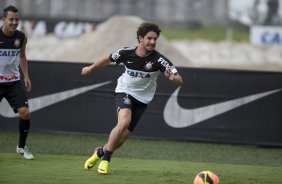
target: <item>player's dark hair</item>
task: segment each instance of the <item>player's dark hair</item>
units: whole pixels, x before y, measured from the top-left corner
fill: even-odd
[[[16,13],[18,12],[18,9],[14,6],[11,5],[7,6],[5,9],[4,7],[3,13],[3,17],[6,17],[9,11]]]
[[[136,34],[137,32],[137,38],[138,42],[140,42],[139,40],[139,36],[144,37],[148,32],[152,31],[156,33],[159,38],[159,36],[161,31],[160,27],[156,24],[154,23],[150,23],[146,22],[141,24],[140,25],[138,28]]]

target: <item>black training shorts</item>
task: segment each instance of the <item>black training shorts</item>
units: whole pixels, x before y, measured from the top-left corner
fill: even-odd
[[[115,93],[115,101],[117,113],[118,113],[120,109],[127,108],[131,109],[132,113],[132,118],[128,128],[129,131],[133,132],[133,131],[142,115],[146,109],[147,108],[147,104],[145,104],[137,100],[131,96],[125,93]]]
[[[17,109],[23,107],[28,107],[28,102],[26,94],[20,81],[16,81],[14,82],[0,83],[0,103],[4,97],[5,98],[6,98],[14,112],[17,113]]]

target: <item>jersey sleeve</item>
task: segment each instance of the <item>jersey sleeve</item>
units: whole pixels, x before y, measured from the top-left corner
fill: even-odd
[[[171,70],[172,73],[176,74],[177,72],[177,70],[171,61],[165,57],[166,56],[161,55],[158,60],[158,62],[161,66],[161,67],[160,71],[163,72],[165,72],[167,70]]]
[[[20,47],[19,45],[20,49],[23,45],[24,41],[26,37],[25,33],[21,31],[16,30],[16,31],[15,35],[19,36],[20,40]]]
[[[109,56],[109,58],[111,62],[115,62],[117,64],[121,63],[122,61],[123,63],[123,57],[128,54],[128,53],[134,49],[134,48],[125,47],[123,48],[122,48],[116,51],[111,53]]]

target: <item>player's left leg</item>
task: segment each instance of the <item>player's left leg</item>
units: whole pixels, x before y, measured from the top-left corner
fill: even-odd
[[[18,152],[16,153],[22,154],[24,158],[29,160],[34,158],[33,154],[31,153],[26,145],[26,142],[30,127],[30,115],[29,108],[27,107],[22,107],[17,109],[18,112],[20,117],[19,124],[19,142],[16,151]]]

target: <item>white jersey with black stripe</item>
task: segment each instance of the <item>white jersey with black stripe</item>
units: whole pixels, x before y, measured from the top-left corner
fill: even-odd
[[[170,60],[169,60],[157,51],[153,51],[149,56],[145,57],[141,57],[137,56],[135,52],[137,47],[133,48],[122,48],[115,52],[111,53],[109,57],[112,62],[116,62],[118,64],[123,63],[125,67],[125,71],[118,79],[117,85],[115,91],[118,93],[123,92],[128,94],[132,96],[141,102],[147,104],[153,99],[157,86],[156,80],[160,73],[165,71],[166,69],[170,69],[174,73],[178,72],[173,65]]]

